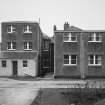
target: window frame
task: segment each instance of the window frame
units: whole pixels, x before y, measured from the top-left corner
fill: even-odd
[[[16,50],[16,42],[7,42],[7,50]],[[10,45],[9,46],[9,44],[10,44]],[[10,47],[10,48],[9,49],[9,47]]]
[[[49,68],[49,62],[48,58],[46,59],[41,60],[43,61],[43,68]]]
[[[30,25],[24,25],[23,30],[24,33],[32,33],[32,26]]]
[[[28,67],[28,61],[27,60],[23,60],[23,66],[24,68]]]
[[[66,59],[64,57],[64,63],[65,61],[66,60],[70,61],[69,62],[68,64],[63,63],[66,67],[66,65],[75,66],[77,65],[77,56],[78,55],[73,54],[69,55],[70,54],[66,54],[63,56],[68,55],[69,56],[69,59]],[[71,59],[73,55],[75,55],[76,57],[76,59]],[[76,60],[76,63],[74,64],[73,65],[72,60]]]
[[[102,56],[100,55],[95,55],[97,54],[92,55],[92,54],[90,55],[88,55],[88,62],[88,66],[101,66],[102,64]],[[92,59],[89,58],[91,55],[93,56],[93,62],[92,60],[93,64],[90,63],[90,60]],[[98,65],[96,62],[96,61],[100,62]],[[97,60],[96,57],[96,56],[98,56]]]
[[[7,33],[12,33],[16,32],[16,26],[12,25],[8,25],[7,28]],[[9,30],[10,30],[10,31],[9,32]]]
[[[24,45],[24,50],[32,50],[33,45],[32,42],[26,42],[25,40]],[[26,45],[25,46],[25,44],[26,44]],[[25,47],[26,47],[26,48],[25,49]],[[30,47],[31,47],[31,48],[30,49]]]
[[[88,35],[88,39],[90,37],[94,39],[90,41],[89,39],[88,42],[97,42],[102,42],[102,35],[98,32],[99,37],[98,35],[99,39],[98,41],[97,40],[97,32],[94,32],[90,35]]]
[[[75,34],[75,36],[76,40],[74,41],[72,39],[72,37],[75,37],[71,34],[73,34],[73,32],[71,32],[66,35],[63,34],[63,42],[72,42],[77,42],[77,34]],[[68,40],[65,40],[65,38],[68,38]]]
[[[7,67],[7,63],[6,60],[2,60],[1,64],[2,62],[2,68],[6,68]]]

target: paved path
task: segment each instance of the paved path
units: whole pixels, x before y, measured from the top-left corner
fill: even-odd
[[[87,88],[85,87],[90,88],[105,88],[105,80],[45,80],[31,81],[21,81],[5,78],[0,78],[0,87],[3,88],[3,87],[8,88],[14,88],[12,87],[17,88],[15,87],[20,88],[18,87],[22,88],[20,87],[31,88]]]
[[[98,87],[103,86],[104,89],[105,87],[105,81],[100,81],[102,82],[98,81],[97,82],[95,81],[91,81],[75,80],[76,81],[72,80],[71,81],[69,80],[57,80],[59,81],[52,80],[48,80],[32,81],[21,81],[5,78],[0,78],[0,105],[30,105],[32,102],[36,97],[40,88],[77,88],[81,87],[83,88],[87,83],[88,81],[90,88],[95,87],[100,88]]]
[[[38,94],[38,90],[40,89],[35,89],[21,88],[11,88],[7,89],[9,88],[3,89],[4,88],[0,89],[0,105],[30,105],[33,101],[37,95]]]

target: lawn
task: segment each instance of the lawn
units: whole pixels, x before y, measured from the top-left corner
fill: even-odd
[[[40,90],[37,97],[34,100],[31,105],[96,105],[94,104],[100,105],[98,104],[97,103],[105,98],[105,91],[100,91],[94,90],[90,91],[78,90],[73,90],[73,91],[70,89],[40,89]]]

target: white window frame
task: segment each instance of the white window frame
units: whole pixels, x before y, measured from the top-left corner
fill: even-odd
[[[28,60],[23,60],[23,67],[26,68],[28,67]]]
[[[32,33],[32,32],[31,30],[30,32],[30,27],[32,31],[32,27],[33,26],[27,25],[25,25],[24,28],[23,32],[26,33]],[[26,29],[26,30],[25,31],[25,29]]]
[[[8,26],[7,27],[7,33],[14,33],[16,28],[14,27],[16,26],[10,25]],[[8,29],[10,26],[10,32]]]
[[[76,40],[74,41],[72,39],[72,33],[70,33],[66,36],[67,35],[63,35],[63,41],[65,42],[77,42],[77,34],[76,36]],[[64,40],[64,37],[68,37],[68,40]]]
[[[101,66],[102,62],[102,56],[100,55],[93,55],[93,64],[90,64],[90,59],[91,61],[90,56],[89,54],[88,57],[88,66]],[[96,62],[96,56],[99,56],[99,59],[97,59],[101,61],[100,62],[99,64],[94,63]]]
[[[72,66],[76,66],[77,64],[77,54],[76,57],[76,64],[71,64],[72,59],[71,58],[72,55],[69,55],[69,64],[63,64],[66,66],[67,65],[68,67],[68,65]],[[66,53],[65,55],[67,55]]]
[[[30,42],[23,42],[26,43],[27,48],[25,49],[24,47],[24,50],[33,50],[29,48],[30,45],[29,44]],[[32,43],[33,42],[31,42],[31,43]]]
[[[91,41],[87,41],[90,42],[102,42],[102,37],[99,32],[99,39],[101,39],[97,41],[96,38],[97,36],[95,31],[92,35],[91,33],[91,37],[93,37],[93,40]]]
[[[12,47],[14,46],[13,43],[15,42],[8,42],[7,45],[7,49],[9,50],[17,50]],[[8,47],[8,43],[10,43],[11,48],[9,49]]]
[[[7,66],[7,61],[6,60],[2,60],[1,64],[2,62],[2,68],[6,68]]]

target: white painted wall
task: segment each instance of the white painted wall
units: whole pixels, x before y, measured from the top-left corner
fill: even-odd
[[[26,60],[28,61],[28,67],[23,67],[23,60],[18,60],[18,76],[25,76],[26,74],[29,75],[33,76],[37,76],[37,68],[36,64],[37,66],[36,61],[35,59],[28,60],[30,59]]]
[[[11,76],[12,74],[12,68],[11,70],[12,65],[11,60],[7,59],[0,59],[0,76]],[[7,62],[6,67],[2,67],[2,60],[6,60],[6,64]]]
[[[26,76],[26,73],[28,75],[35,76],[33,77],[37,76],[37,60],[35,59],[23,59],[28,61],[28,67],[23,67],[23,60],[16,59],[12,60],[8,59],[5,59],[3,60],[6,60],[7,65],[5,69],[5,67],[2,67],[2,61],[3,59],[1,59],[0,60],[0,76],[12,76],[13,74],[13,66],[12,68],[13,64],[12,66],[12,61],[17,61],[18,65],[17,71],[18,69],[17,74],[18,72],[17,76]]]

